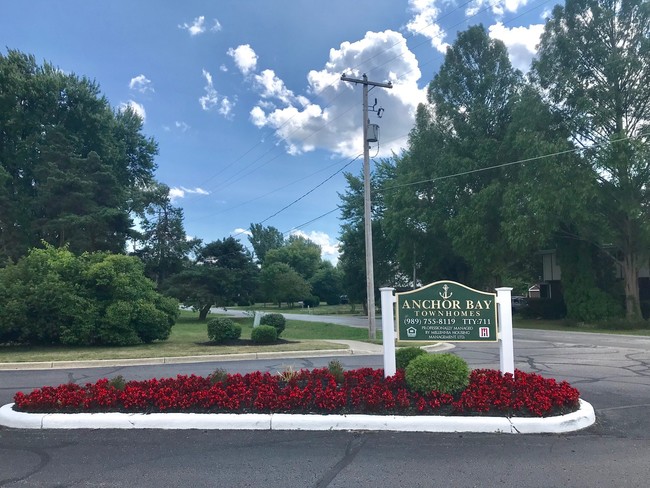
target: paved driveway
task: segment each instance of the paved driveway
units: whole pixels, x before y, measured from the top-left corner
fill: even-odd
[[[435,487],[648,487],[650,470],[650,338],[516,330],[515,335],[516,367],[571,381],[596,408],[597,424],[583,432],[565,435],[511,435],[307,432],[165,431],[31,431],[0,429],[0,487],[125,486],[162,487],[190,486],[259,487]],[[312,368],[325,365],[330,358],[304,358],[243,362],[205,363],[100,369],[0,372],[0,401],[6,402],[16,390],[69,381],[83,382],[121,374],[130,379],[191,373],[206,374],[219,367],[242,372],[260,369],[275,372],[289,365]],[[494,345],[458,344],[454,352],[465,358],[472,367],[498,367],[498,348]],[[381,356],[340,356],[346,367],[381,366]]]

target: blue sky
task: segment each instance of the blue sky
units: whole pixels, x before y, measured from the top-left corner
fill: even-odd
[[[114,108],[130,105],[144,117],[144,133],[159,142],[157,179],[171,187],[175,204],[184,209],[187,234],[208,242],[235,234],[248,245],[244,231],[252,223],[263,222],[288,234],[299,231],[322,246],[326,258],[336,261],[340,221],[338,211],[318,217],[338,207],[338,193],[346,189],[341,170],[358,174],[362,167],[361,129],[361,87],[339,81],[342,73],[359,78],[366,72],[370,80],[393,83],[393,90],[374,89],[369,98],[385,109],[382,118],[369,117],[382,128],[379,147],[373,146],[371,156],[383,157],[403,150],[417,104],[425,99],[426,88],[442,62],[446,45],[453,43],[457,32],[481,22],[493,36],[506,42],[514,66],[526,71],[547,15],[558,0],[388,1],[194,0],[0,0],[0,46],[17,49],[53,63],[62,70],[95,79]],[[297,202],[275,216],[271,216],[299,198]]]

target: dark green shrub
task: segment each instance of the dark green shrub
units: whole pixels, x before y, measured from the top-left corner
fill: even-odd
[[[232,340],[240,339],[241,333],[241,325],[234,323],[231,319],[225,318],[214,318],[209,320],[207,324],[208,337],[212,342],[219,343],[223,343]]]
[[[397,349],[396,354],[396,369],[405,369],[412,360],[421,355],[426,354],[426,351],[418,347],[412,346]]]
[[[328,364],[327,368],[332,375],[335,379],[338,384],[343,383],[344,379],[344,369],[342,363],[338,360],[331,360]]]
[[[252,329],[251,339],[254,343],[259,344],[270,344],[276,342],[278,337],[277,331],[275,327],[268,325],[261,325]]]
[[[282,314],[267,314],[262,317],[260,321],[260,325],[266,325],[271,326],[275,328],[277,333],[278,338],[285,329],[286,320]]]
[[[306,307],[313,308],[318,307],[320,303],[320,298],[317,296],[313,296],[313,295],[308,297],[303,300],[303,307],[308,308]]]
[[[411,389],[422,394],[427,394],[433,391],[438,391],[444,393],[454,394],[464,389],[468,385],[470,372],[469,368],[466,362],[461,358],[451,354],[425,354],[417,357],[410,362],[405,371],[405,378],[407,383]]]

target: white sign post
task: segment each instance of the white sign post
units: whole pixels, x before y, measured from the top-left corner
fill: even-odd
[[[381,296],[382,330],[384,357],[384,377],[393,376],[396,372],[395,340],[394,319],[394,304],[396,299],[393,293],[394,288],[387,287],[380,288]]]
[[[511,294],[512,288],[508,287],[496,288],[497,295],[496,299],[498,314],[498,319],[500,350],[500,369],[503,374],[510,373],[514,376],[514,351],[513,336],[512,313]]]

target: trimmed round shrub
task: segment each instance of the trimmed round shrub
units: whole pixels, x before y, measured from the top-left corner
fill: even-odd
[[[267,314],[262,317],[260,321],[260,325],[265,325],[275,327],[277,334],[276,340],[285,329],[286,321],[285,317],[281,314],[277,314]]]
[[[405,373],[405,380],[411,389],[422,394],[427,394],[434,390],[443,393],[454,394],[466,388],[469,382],[470,369],[465,361],[460,357],[450,354],[426,354],[414,358],[407,367]]]
[[[418,347],[412,346],[397,349],[396,354],[396,368],[405,370],[409,363],[414,359],[419,356],[427,353],[426,351]]]
[[[261,325],[252,329],[251,339],[254,343],[259,344],[270,344],[276,342],[278,337],[277,331],[275,327],[268,325]]]
[[[207,325],[208,337],[210,341],[217,343],[223,343],[232,340],[236,340],[240,338],[242,330],[240,325],[235,323],[231,319],[225,318],[213,318],[208,321]]]

